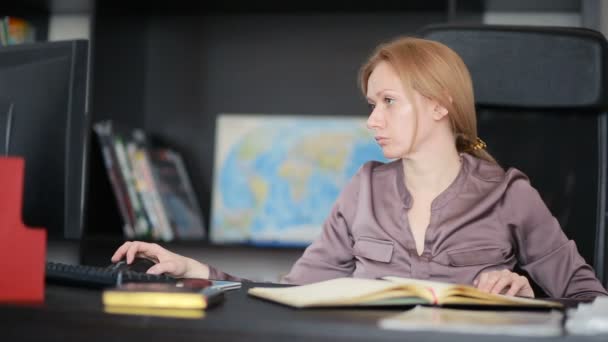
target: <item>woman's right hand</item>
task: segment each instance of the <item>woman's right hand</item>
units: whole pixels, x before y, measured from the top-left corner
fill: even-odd
[[[147,258],[157,263],[146,271],[149,274],[166,274],[178,278],[200,278],[207,279],[209,276],[209,267],[195,260],[172,252],[162,247],[155,243],[149,243],[137,241],[129,241],[119,247],[111,258],[112,262],[117,262],[121,260],[126,259],[127,264],[131,264],[136,257],[142,257]]]

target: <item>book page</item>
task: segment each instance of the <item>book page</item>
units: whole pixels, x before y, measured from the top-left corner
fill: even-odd
[[[439,295],[445,291],[455,286],[456,284],[441,282],[424,280],[409,278],[392,276],[388,276],[381,278],[391,282],[402,284],[412,285],[419,286],[427,288],[431,288]]]
[[[270,300],[294,307],[329,306],[354,305],[371,301],[377,301],[381,299],[405,297],[416,297],[420,293],[416,289],[404,287],[402,285],[382,280],[351,278],[339,278],[306,285],[281,288],[270,288],[258,287],[250,289],[248,293],[254,296]]]
[[[548,301],[539,299],[528,298],[486,293],[474,288],[462,287],[455,287],[449,290],[440,299],[440,304],[458,304],[467,305],[471,304],[490,305],[518,306],[533,307],[547,307],[560,308],[564,307],[561,303]]]
[[[506,305],[552,307],[559,308],[563,306],[559,303],[530,298],[526,298],[487,293],[468,285],[429,281],[399,277],[394,277],[390,276],[381,278],[395,283],[419,286],[432,288],[437,297],[437,304],[452,304],[475,305]]]

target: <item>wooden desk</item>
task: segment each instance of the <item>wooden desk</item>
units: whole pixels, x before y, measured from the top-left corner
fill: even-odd
[[[103,313],[100,291],[47,285],[45,305],[37,307],[0,304],[0,341],[25,340],[64,341],[75,340],[88,342],[99,341],[161,341],[165,342],[184,341],[312,341],[415,341],[419,340],[443,342],[447,340],[459,342],[486,341],[488,336],[459,335],[436,333],[417,333],[382,330],[375,326],[379,318],[399,312],[403,309],[382,310],[364,309],[353,310],[328,309],[297,310],[249,297],[244,290],[256,284],[245,284],[244,289],[228,292],[224,302],[208,310],[202,320],[175,319],[140,316],[115,315]],[[597,341],[597,337],[566,336],[542,341]],[[492,336],[492,341],[538,341],[538,339],[501,336]]]

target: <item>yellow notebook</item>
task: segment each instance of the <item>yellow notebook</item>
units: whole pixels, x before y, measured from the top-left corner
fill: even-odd
[[[418,304],[437,305],[463,305],[468,306],[475,305],[498,306],[534,307],[543,308],[562,308],[560,303],[542,300],[491,294],[483,292],[471,286],[396,277],[385,277],[381,279],[339,278],[306,285],[277,288],[258,287],[252,288],[248,291],[250,295],[297,308],[339,306],[381,306]]]
[[[198,309],[180,309],[166,308],[144,307],[115,306],[104,306],[104,312],[111,314],[133,315],[154,316],[159,317],[176,318],[197,319],[201,319],[205,317],[205,311]]]
[[[210,286],[202,288],[183,286],[176,286],[175,284],[159,283],[128,283],[112,288],[104,289],[102,296],[102,301],[105,306],[118,307],[136,307],[155,308],[178,309],[205,309],[223,299],[223,289]]]

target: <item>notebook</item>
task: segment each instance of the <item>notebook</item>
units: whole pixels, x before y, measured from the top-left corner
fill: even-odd
[[[379,320],[378,324],[380,328],[395,330],[444,332],[451,333],[502,335],[529,336],[539,337],[544,336],[559,336],[563,334],[563,313],[555,310],[541,312],[537,311],[495,311],[485,310],[481,311],[417,306],[410,310]]]
[[[540,308],[563,308],[562,304],[550,301],[501,295],[485,293],[471,286],[466,285],[427,281],[397,277],[384,277],[380,279],[339,278],[306,285],[278,288],[256,287],[249,289],[249,295],[265,299],[296,308],[315,307],[356,306],[382,306],[423,304],[428,305],[505,306]]]
[[[597,297],[590,303],[581,303],[575,308],[568,309],[566,313],[567,319],[565,324],[565,328],[568,333],[574,335],[598,335],[602,334],[608,336],[608,297]]]
[[[198,309],[184,309],[166,308],[144,307],[118,306],[110,306],[106,305],[103,310],[105,313],[112,314],[124,315],[147,316],[163,317],[168,318],[191,319],[201,319],[205,317],[205,311]]]
[[[194,285],[180,286],[175,284],[159,283],[127,283],[111,288],[105,289],[102,294],[102,301],[105,306],[118,307],[164,308],[165,309],[196,309],[200,310],[205,309],[219,302],[224,298],[223,293],[225,291],[220,288],[212,286],[198,287]]]

